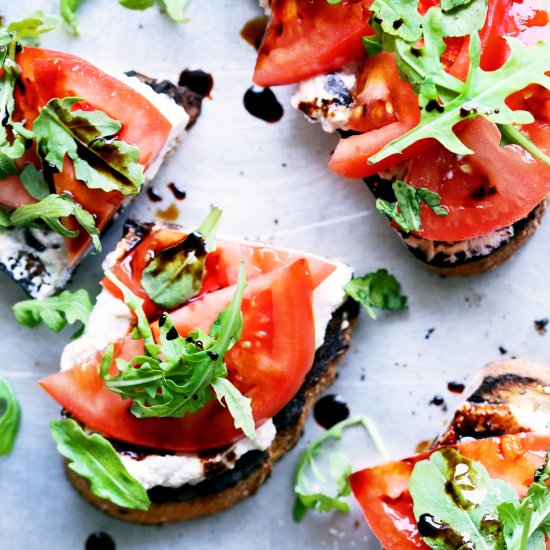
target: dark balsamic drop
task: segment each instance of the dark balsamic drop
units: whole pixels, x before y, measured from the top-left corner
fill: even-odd
[[[201,96],[206,97],[210,96],[214,83],[213,79],[211,75],[201,70],[193,70],[185,69],[181,74],[178,82],[179,86],[183,86],[188,88]]]
[[[186,197],[186,192],[178,188],[176,184],[172,182],[167,185],[167,186],[177,200],[184,200]]]
[[[149,199],[153,202],[158,202],[162,201],[162,197],[157,193],[153,187],[149,187],[147,190],[147,194]]]
[[[350,414],[349,408],[341,396],[332,394],[323,397],[317,401],[314,407],[314,418],[322,428],[329,429],[338,423],[348,418]]]
[[[268,22],[268,18],[264,16],[260,16],[252,19],[244,25],[240,32],[240,36],[249,44],[258,50],[265,34]]]
[[[279,121],[282,117],[284,112],[283,108],[270,88],[260,88],[252,85],[245,93],[243,101],[245,108],[252,116],[271,123]]]
[[[86,541],[85,546],[85,550],[115,550],[115,543],[112,537],[104,532],[98,531],[91,534]]]
[[[465,384],[462,383],[457,381],[450,381],[447,386],[449,391],[455,393],[462,394],[465,389]]]

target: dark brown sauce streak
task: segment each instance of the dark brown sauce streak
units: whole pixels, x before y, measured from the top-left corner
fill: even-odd
[[[179,216],[179,211],[178,207],[174,204],[170,204],[165,210],[160,210],[160,209],[156,211],[156,216],[161,219],[165,221],[176,221]]]
[[[279,121],[282,117],[284,113],[283,108],[270,88],[258,88],[252,85],[245,93],[243,101],[245,108],[252,116],[271,123]]]
[[[108,534],[100,531],[96,531],[89,536],[86,541],[85,546],[85,550],[115,550],[115,543],[112,537]]]
[[[318,424],[324,428],[329,429],[338,423],[348,418],[350,414],[349,408],[341,396],[337,395],[327,395],[317,401],[314,407],[314,417]]]
[[[168,188],[172,193],[176,199],[177,200],[184,200],[186,197],[186,192],[182,190],[180,190],[174,182],[172,182],[167,185]]]
[[[183,86],[204,97],[209,97],[214,85],[213,77],[209,74],[201,70],[193,70],[185,69],[181,74],[178,82],[179,86]]]
[[[460,394],[464,392],[465,388],[465,384],[457,381],[450,381],[447,386],[449,391],[453,393],[457,393]]]
[[[459,548],[463,550],[473,548],[473,547],[465,537],[456,531],[447,523],[437,521],[430,513],[421,515],[417,524],[419,534],[423,537],[429,538],[442,544],[442,546],[453,548]]]
[[[447,480],[445,484],[445,491],[449,497],[454,501],[457,506],[464,510],[475,508],[478,504],[467,498],[464,492],[470,493],[474,493],[479,490],[476,483],[478,475],[472,466],[472,461],[464,457],[452,448],[444,448],[439,451],[443,458],[446,464],[447,475]],[[459,466],[465,467],[467,469],[458,471]]]
[[[158,202],[162,201],[162,196],[157,193],[153,187],[149,187],[147,190],[147,194],[149,199],[153,202]]]
[[[265,34],[268,22],[268,18],[265,16],[261,16],[249,20],[242,28],[239,35],[249,44],[258,50]]]

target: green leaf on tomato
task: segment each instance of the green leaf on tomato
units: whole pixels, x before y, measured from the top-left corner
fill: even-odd
[[[72,107],[84,99],[75,97],[67,97],[62,99],[52,98],[42,109],[33,124],[33,129],[37,142],[37,151],[42,161],[61,171],[67,154],[73,162],[76,178],[92,189],[101,189],[106,192],[118,191],[125,195],[133,195],[138,194],[144,181],[144,167],[138,162],[139,150],[136,146],[130,145],[115,136],[123,126],[101,111],[73,111]]]
[[[79,475],[90,482],[90,488],[94,495],[110,501],[119,506],[136,510],[149,510],[151,503],[148,495],[142,484],[130,475],[110,442],[102,436],[96,433],[87,435],[79,425],[72,419],[51,421],[50,428],[51,434],[61,455],[68,459],[70,468]]]
[[[172,310],[190,300],[200,292],[203,281],[206,257],[215,247],[215,235],[222,211],[213,207],[210,213],[197,230],[192,232],[182,241],[165,249],[155,252],[155,256],[143,271],[141,282],[143,288],[152,301],[165,310]]]

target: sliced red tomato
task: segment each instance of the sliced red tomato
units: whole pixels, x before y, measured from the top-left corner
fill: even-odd
[[[30,129],[40,110],[51,98],[62,98],[71,96],[82,97],[85,101],[74,106],[74,109],[99,110],[122,123],[123,128],[117,137],[139,148],[140,152],[139,160],[146,168],[161,151],[172,129],[171,124],[153,104],[129,86],[100,70],[88,62],[74,55],[37,48],[27,47],[18,55],[17,60],[22,72],[21,85],[15,89],[16,108],[15,119],[23,120]],[[98,228],[104,228],[114,215],[123,200],[123,195],[117,192],[106,192],[90,189],[75,178],[72,162],[67,160],[64,165],[63,172],[54,176],[56,193],[67,192],[96,218]],[[17,206],[15,197],[23,197],[23,192],[13,181],[5,186],[0,185],[0,203],[6,206]],[[82,231],[78,238],[66,240],[72,259],[78,259],[90,245],[90,238]],[[72,229],[80,228],[74,219],[65,223]]]
[[[379,163],[369,165],[367,160],[389,143],[416,126],[421,118],[417,99],[411,86],[400,79],[394,53],[383,52],[372,58],[366,58],[363,63],[358,80],[358,91],[353,117],[350,122],[350,127],[355,130],[365,132],[340,140],[329,164],[332,170],[345,177],[368,177],[409,158],[413,155],[432,146],[434,141],[428,140],[419,143],[399,155],[395,155]]]
[[[439,193],[443,204],[450,212],[446,217],[439,217],[425,206],[422,211],[423,230],[418,235],[431,240],[453,241],[473,238],[512,224],[528,215],[550,192],[550,166],[537,160],[517,145],[500,146],[500,133],[494,125],[483,118],[477,118],[464,124],[456,133],[467,146],[474,151],[473,155],[458,157],[439,145],[431,151],[429,157],[420,155],[411,159],[406,181],[417,187],[426,187]],[[529,133],[535,138],[538,129],[546,142],[536,137],[539,146],[548,154],[550,150],[549,130],[534,124]]]
[[[315,351],[314,322],[312,308],[312,284],[307,261],[302,259],[280,269],[250,280],[243,299],[243,333],[241,339],[226,355],[229,378],[242,393],[251,398],[254,418],[258,427],[281,410],[297,392],[313,362]],[[74,368],[51,375],[41,381],[40,385],[69,412],[88,427],[113,439],[151,448],[184,452],[194,452],[213,449],[228,445],[242,438],[242,432],[234,429],[232,416],[215,400],[199,411],[180,419],[170,418],[138,419],[129,412],[130,402],[104,388],[98,369],[101,353],[97,356]],[[177,328],[183,336],[197,327],[207,331],[219,312],[228,305],[236,289],[232,286],[200,297],[171,314]],[[143,345],[129,338],[117,344],[116,354],[128,360],[143,352]]]
[[[335,264],[316,256],[282,248],[242,241],[223,239],[216,239],[216,250],[208,254],[206,262],[206,270],[200,295],[236,284],[240,262],[245,262],[247,280],[276,270],[301,258],[307,258],[311,275],[313,288],[315,288],[335,270]],[[162,312],[151,300],[141,285],[142,274],[155,252],[181,242],[186,236],[182,231],[165,227],[156,229],[125,256],[112,270],[115,275],[138,296],[144,300],[144,310],[149,319],[158,317]],[[122,300],[121,291],[105,276],[101,284],[115,296]]]
[[[272,0],[272,17],[264,38],[260,47],[253,81],[263,87],[295,83],[316,75],[326,73],[340,68],[347,63],[360,57],[365,53],[361,37],[374,34],[368,23],[370,15],[368,9],[373,0],[344,0],[339,4],[331,5],[325,0]]]
[[[350,479],[353,492],[360,505],[371,528],[385,550],[406,550],[419,548],[428,549],[427,545],[420,538],[413,512],[413,503],[408,488],[409,479],[415,464],[420,461],[428,458],[433,451],[421,455],[357,472],[352,475]],[[455,448],[466,458],[479,462],[485,467],[492,478],[505,480],[515,488],[520,497],[524,496],[533,479],[535,470],[544,462],[545,455],[550,445],[550,436],[525,433],[515,435],[508,435],[458,444]]]

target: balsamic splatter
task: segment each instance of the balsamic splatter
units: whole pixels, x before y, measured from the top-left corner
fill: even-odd
[[[350,411],[348,406],[341,396],[332,394],[325,396],[318,400],[314,407],[314,418],[322,428],[328,429],[349,417]]]
[[[85,543],[85,550],[115,550],[115,543],[112,537],[108,534],[104,532],[98,531],[91,534],[87,539]]]
[[[270,88],[260,88],[252,85],[245,93],[243,101],[246,110],[253,116],[267,122],[272,123],[279,121],[282,117],[284,113],[283,108]]]

